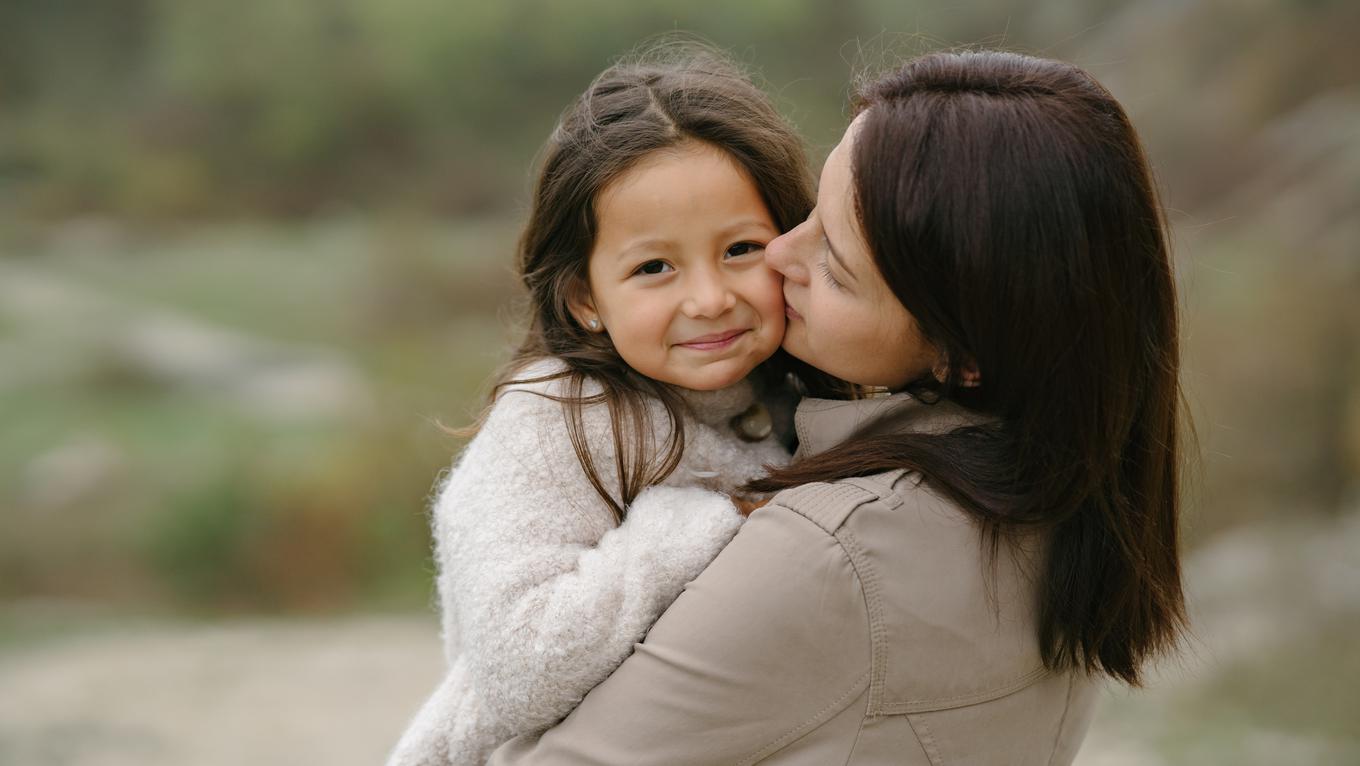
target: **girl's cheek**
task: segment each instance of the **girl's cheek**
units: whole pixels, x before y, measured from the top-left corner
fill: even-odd
[[[763,305],[767,310],[777,314],[782,318],[785,305],[783,290],[783,277],[774,271],[771,277],[761,287],[761,292],[763,296]]]

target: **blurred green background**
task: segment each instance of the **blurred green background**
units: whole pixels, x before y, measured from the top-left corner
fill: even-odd
[[[436,477],[462,445],[438,429],[475,418],[490,374],[516,339],[512,252],[539,148],[564,106],[611,60],[658,32],[694,31],[744,60],[806,138],[816,166],[842,133],[850,77],[912,54],[954,45],[994,46],[1071,60],[1089,69],[1122,100],[1144,137],[1170,210],[1185,313],[1185,380],[1199,440],[1184,525],[1196,637],[1146,692],[1111,691],[1079,764],[1360,764],[1360,307],[1360,5],[1348,0],[969,2],[898,0],[471,2],[464,0],[0,0],[0,761],[7,764],[364,763],[378,762],[440,673],[424,503]]]

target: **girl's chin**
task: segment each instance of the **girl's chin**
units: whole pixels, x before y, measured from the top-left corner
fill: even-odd
[[[734,385],[749,374],[749,369],[746,374],[708,378],[695,378],[676,384],[682,387],[697,391],[716,391]]]
[[[705,369],[693,372],[684,376],[683,380],[675,380],[669,381],[674,385],[697,391],[714,391],[729,387],[739,382],[748,376],[757,365],[749,364],[719,365],[710,365]]]

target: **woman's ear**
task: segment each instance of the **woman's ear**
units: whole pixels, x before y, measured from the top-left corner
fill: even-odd
[[[962,367],[960,371],[960,377],[959,386],[965,388],[974,388],[981,385],[981,375],[975,361],[969,359]],[[941,354],[932,369],[932,374],[941,383],[945,382],[949,372],[949,362],[945,355]]]
[[[576,281],[570,289],[567,304],[568,311],[579,325],[591,332],[599,332],[604,329],[603,324],[595,307],[594,301],[587,286],[582,281]]]

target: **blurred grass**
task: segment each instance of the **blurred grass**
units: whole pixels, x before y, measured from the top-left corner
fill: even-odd
[[[229,227],[154,240],[121,241],[117,228],[55,235],[43,251],[13,259],[14,271],[54,294],[6,315],[5,350],[11,354],[42,352],[45,364],[1,390],[0,499],[14,525],[0,543],[1,587],[9,596],[170,600],[191,609],[331,609],[354,604],[424,606],[430,585],[424,495],[460,445],[432,423],[465,424],[475,415],[488,371],[505,356],[510,333],[489,307],[510,301],[506,225],[483,221],[466,225],[404,223],[399,227],[341,222],[302,227]],[[301,417],[260,407],[272,389],[230,380],[320,354],[359,391],[335,407]],[[206,376],[164,365],[137,335],[146,317],[179,321],[199,333],[190,342],[212,342],[220,330],[233,345],[268,344],[261,350],[234,354],[241,369],[215,365]],[[65,313],[60,291],[96,310],[86,317]]]

